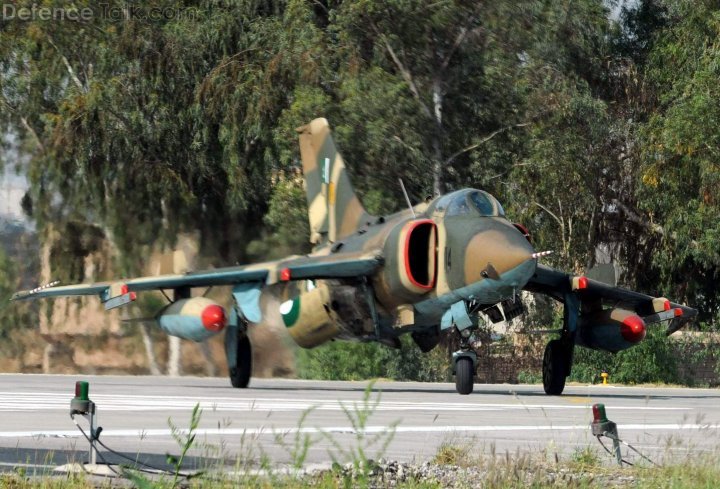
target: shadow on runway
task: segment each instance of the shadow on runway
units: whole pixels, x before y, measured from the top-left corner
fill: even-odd
[[[326,387],[318,386],[251,386],[246,389],[236,389],[229,386],[222,391],[231,392],[299,392],[303,391],[320,392],[355,392],[362,393],[367,389],[367,384],[355,386],[330,386]],[[428,394],[441,393],[448,393],[457,394],[453,386],[445,389],[441,387],[435,388],[419,389],[421,388],[387,387],[384,385],[376,385],[373,391],[405,393],[424,393]],[[212,386],[203,387],[194,385],[192,389],[209,389],[218,390],[218,387]],[[504,392],[496,392],[496,394],[501,394]]]
[[[380,382],[372,390],[388,393],[441,394],[455,395],[459,403],[464,399],[472,399],[476,396],[489,395],[515,397],[533,397],[549,399],[561,399],[565,397],[577,397],[616,399],[642,400],[702,399],[703,400],[720,399],[720,389],[717,393],[700,392],[687,394],[684,388],[682,394],[674,395],[665,393],[661,394],[654,394],[612,391],[574,392],[578,387],[570,386],[562,396],[548,396],[543,390],[542,386],[537,386],[537,390],[528,390],[533,388],[526,385],[519,385],[517,390],[510,386],[492,389],[476,389],[468,396],[459,395],[452,384],[436,384],[428,383],[426,388],[421,388],[414,386],[405,386],[401,383],[387,384]],[[357,386],[349,384],[320,386],[316,385],[299,385],[295,384],[251,386],[247,389],[236,389],[229,386],[225,389],[220,389],[225,392],[299,392],[303,391],[316,392],[364,392],[369,382],[358,382]],[[217,386],[202,386],[192,385],[194,389],[209,389],[218,390]]]

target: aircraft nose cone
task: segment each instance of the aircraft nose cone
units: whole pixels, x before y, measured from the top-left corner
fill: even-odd
[[[535,262],[533,255],[535,251],[526,238],[515,229],[510,227],[499,227],[480,231],[469,242],[465,257],[465,279],[468,284],[487,278],[495,279],[527,262]],[[534,273],[535,266],[530,267]],[[516,285],[521,287],[525,283]]]

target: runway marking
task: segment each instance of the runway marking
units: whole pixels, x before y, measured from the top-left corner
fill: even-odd
[[[209,399],[202,397],[111,395],[98,394],[90,396],[101,411],[189,411],[198,403],[202,409],[209,411],[247,412],[282,411],[303,411],[311,409],[321,411],[342,411],[343,407],[351,407],[356,404],[362,404],[361,400],[333,400],[321,401],[309,399],[263,398],[249,399],[226,397]],[[376,407],[376,411],[474,411],[539,410],[588,410],[590,403],[578,404],[570,398],[568,404],[488,403],[454,402],[415,402],[383,401]],[[14,411],[31,412],[68,409],[71,395],[55,393],[25,393],[0,392],[0,412],[10,412]],[[612,406],[613,411],[630,410],[634,412],[643,411],[691,411],[692,407],[656,406]]]
[[[399,426],[395,428],[395,433],[451,433],[539,431],[568,431],[587,430],[590,424],[574,424],[572,425],[511,425],[489,426],[476,425],[442,426]],[[193,432],[200,436],[221,436],[268,435],[306,433],[313,434],[322,433],[345,434],[357,434],[359,431],[348,426],[320,428],[306,427],[300,428],[294,427],[288,428],[266,427],[242,429],[198,429]],[[662,431],[701,430],[705,431],[720,430],[720,424],[674,424],[619,424],[618,429],[622,431]],[[82,438],[78,430],[47,430],[45,431],[12,431],[0,432],[0,438]],[[102,432],[103,438],[114,437],[137,437],[141,438],[158,437],[171,437],[173,432],[169,429],[149,429],[145,430],[135,429],[109,429]],[[367,426],[362,433],[371,434],[383,433],[391,429],[387,426]],[[188,434],[188,429],[177,429],[177,433]]]
[[[567,397],[563,397],[563,399],[569,402],[577,404],[591,404],[592,400],[587,397],[571,396],[565,396]]]

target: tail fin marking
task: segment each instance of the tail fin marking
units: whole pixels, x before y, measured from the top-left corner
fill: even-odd
[[[325,242],[334,242],[354,232],[371,218],[355,194],[343,159],[335,146],[327,120],[319,117],[307,125],[299,128],[301,155],[305,180],[311,233],[311,242],[318,244]]]

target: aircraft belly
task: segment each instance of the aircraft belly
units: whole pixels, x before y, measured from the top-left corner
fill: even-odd
[[[463,300],[474,300],[488,304],[493,304],[511,296],[522,288],[533,274],[536,267],[536,260],[529,260],[501,275],[498,280],[484,279],[469,285],[431,299],[425,300],[415,304],[415,311],[424,316],[440,318],[445,311],[453,304]]]

